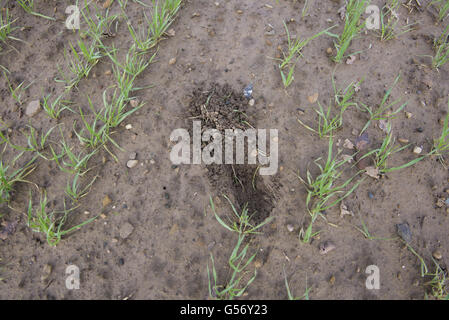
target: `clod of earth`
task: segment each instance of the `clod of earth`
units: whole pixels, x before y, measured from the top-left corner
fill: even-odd
[[[13,234],[15,232],[15,228],[17,224],[17,221],[11,222],[5,222],[5,221],[0,224],[3,226],[3,227],[1,231],[0,232],[0,239],[2,240],[6,240],[8,236]]]
[[[107,195],[103,198],[102,202],[102,206],[105,207],[109,205],[112,201],[108,195]]]
[[[318,99],[319,94],[317,93],[312,94],[314,95],[308,96],[307,100],[308,98],[308,100],[311,104],[315,103]]]
[[[344,148],[352,150],[353,148],[354,150],[354,145],[349,139],[345,139],[343,146]]]
[[[340,208],[340,217],[344,217],[346,215],[354,216],[353,212],[347,209],[349,208],[342,202],[341,201]]]
[[[43,268],[43,271],[40,279],[43,283],[44,282],[48,279],[51,274],[52,270],[52,266],[50,264],[46,264]]]

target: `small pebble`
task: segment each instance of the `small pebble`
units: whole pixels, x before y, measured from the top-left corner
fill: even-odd
[[[330,241],[328,241],[321,243],[319,246],[320,254],[324,255],[335,249],[336,247],[334,243]]]
[[[119,233],[121,238],[124,239],[128,238],[132,232],[133,232],[134,228],[130,223],[126,222],[121,227]]]
[[[407,139],[400,138],[397,140],[401,143],[405,144],[409,143],[409,140]]]
[[[124,127],[128,130],[132,129],[132,125],[130,124],[128,124]]]
[[[130,168],[134,168],[136,165],[137,167],[138,161],[139,160],[129,160],[127,163],[127,167]]]
[[[412,234],[408,223],[406,222],[399,224],[396,225],[398,235],[407,243],[409,243],[412,239]]]
[[[432,255],[433,255],[433,256],[436,260],[440,260],[442,259],[442,255],[441,251],[437,249],[437,250],[434,251]]]
[[[250,107],[251,106],[254,106],[255,102],[255,100],[254,99],[250,99],[248,103]]]
[[[41,110],[40,101],[38,100],[34,100],[29,103],[26,109],[25,113],[28,117],[32,117],[36,115]]]
[[[177,59],[175,58],[171,58],[169,61],[169,65],[174,65],[176,63]]]
[[[293,232],[294,230],[294,229],[293,225],[289,224],[287,225],[287,229],[289,232]]]
[[[413,153],[418,154],[420,154],[422,151],[422,147],[415,146],[413,150]]]

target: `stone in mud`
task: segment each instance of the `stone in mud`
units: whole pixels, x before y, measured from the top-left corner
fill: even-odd
[[[407,243],[410,243],[412,239],[412,234],[408,223],[406,222],[399,224],[396,225],[398,235]]]
[[[330,241],[325,241],[319,245],[319,248],[320,254],[324,255],[335,249],[336,247],[334,243]]]
[[[39,100],[34,100],[30,102],[27,107],[25,113],[28,117],[32,117],[36,115],[41,109],[40,102]]]
[[[133,168],[138,164],[138,160],[129,160],[127,163],[127,167],[129,168]]]
[[[441,260],[442,259],[442,255],[441,251],[437,249],[437,251],[436,249],[433,253],[433,257],[437,260]]]
[[[131,233],[133,232],[134,228],[130,223],[126,222],[125,225],[124,223],[120,229],[120,236],[123,240],[124,239],[128,238]]]

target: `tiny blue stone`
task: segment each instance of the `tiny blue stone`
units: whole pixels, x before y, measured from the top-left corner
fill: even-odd
[[[253,89],[253,85],[251,84],[249,84],[244,90],[244,96],[248,99],[250,99],[252,96]]]

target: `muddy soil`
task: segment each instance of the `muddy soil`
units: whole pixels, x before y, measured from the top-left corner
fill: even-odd
[[[0,299],[208,299],[207,265],[213,252],[219,278],[226,281],[228,262],[237,238],[218,223],[210,207],[211,197],[220,216],[233,216],[225,194],[240,209],[246,202],[258,221],[273,218],[252,241],[252,250],[258,254],[252,266],[257,268],[257,277],[242,299],[287,299],[284,276],[284,268],[293,294],[299,297],[310,287],[310,299],[422,299],[428,290],[420,273],[420,262],[397,237],[396,225],[407,221],[412,233],[411,245],[433,269],[432,254],[437,248],[441,253],[440,265],[445,269],[449,258],[448,216],[446,205],[436,205],[438,199],[447,197],[449,178],[447,170],[436,158],[428,157],[409,168],[392,172],[377,180],[369,177],[343,202],[354,215],[341,217],[339,206],[326,211],[326,219],[317,219],[313,229],[322,231],[308,244],[302,244],[298,237],[299,230],[307,224],[306,189],[296,175],[304,176],[308,168],[314,176],[319,171],[312,161],[327,156],[328,142],[300,125],[296,119],[313,126],[318,119],[308,98],[317,93],[320,104],[327,105],[333,98],[332,73],[339,88],[364,78],[356,99],[370,106],[378,105],[398,74],[402,76],[392,93],[392,100],[408,101],[405,110],[413,115],[409,119],[402,111],[392,122],[395,137],[409,140],[412,145],[391,159],[391,165],[398,165],[415,158],[412,146],[422,146],[424,152],[429,152],[442,127],[439,120],[446,115],[449,90],[448,64],[437,71],[429,68],[430,60],[424,56],[433,54],[431,40],[443,30],[422,2],[422,8],[411,10],[400,6],[400,24],[418,22],[417,29],[388,42],[381,42],[373,30],[365,32],[350,47],[351,52],[362,51],[352,64],[334,65],[325,51],[334,44],[332,38],[324,36],[308,43],[296,67],[292,85],[284,90],[276,59],[287,46],[284,20],[293,35],[307,37],[338,23],[335,32],[342,32],[342,23],[337,12],[344,1],[311,1],[306,17],[300,15],[305,1],[191,0],[185,2],[172,26],[176,33],[161,42],[156,59],[138,79],[138,85],[146,88],[135,94],[146,105],[131,116],[114,131],[113,138],[122,149],[112,148],[118,162],[104,149],[94,157],[86,181],[98,175],[89,194],[81,199],[72,213],[70,223],[76,223],[98,215],[96,220],[63,238],[56,247],[50,247],[42,234],[32,232],[27,225],[26,213],[31,189],[33,206],[39,203],[39,190],[46,190],[50,209],[62,210],[65,188],[70,175],[61,171],[54,162],[37,159],[35,170],[27,178],[31,183],[18,183],[9,206],[1,205],[0,276]],[[77,34],[65,28],[65,9],[72,1],[36,1],[38,12],[57,18],[53,21],[26,14],[13,0],[5,2],[19,29],[13,34],[24,41],[9,41],[0,53],[0,64],[11,72],[9,78],[14,85],[30,83],[21,106],[11,97],[6,80],[0,79],[0,114],[12,143],[25,146],[27,142],[22,132],[29,123],[41,133],[57,125],[50,138],[57,143],[61,132],[76,152],[82,149],[72,129],[80,126],[79,115],[64,111],[60,120],[50,120],[42,111],[30,119],[24,113],[27,103],[49,93],[60,94],[64,88],[53,79],[58,77],[58,67],[67,64],[64,53],[77,38]],[[169,135],[176,128],[191,130],[192,119],[196,115],[216,129],[247,128],[242,118],[256,128],[279,129],[279,169],[275,176],[259,176],[255,165],[173,165],[169,157],[172,146]],[[76,108],[89,113],[88,96],[97,109],[102,105],[103,91],[114,84],[110,59],[103,58],[69,95]],[[356,142],[352,130],[361,131],[367,120],[367,114],[350,107],[344,114],[344,126],[335,136],[335,154],[346,139]],[[123,57],[133,41],[123,20],[105,42],[116,47]],[[380,290],[367,290],[365,268],[374,264],[380,269]],[[80,290],[67,290],[65,269],[71,265],[80,267]],[[142,6],[130,0],[125,13],[137,24],[145,22]],[[384,133],[374,124],[367,129],[372,147],[381,145]],[[8,147],[1,153],[2,161],[10,163],[19,152]],[[242,90],[253,83],[254,105],[250,105]],[[204,113],[201,108],[215,87],[210,103],[214,116]],[[319,248],[324,241],[335,243],[335,249],[323,255]],[[368,239],[358,231],[364,222],[372,235],[383,239]],[[130,154],[135,152],[138,165],[131,169],[126,166]],[[243,112],[229,115],[226,100]],[[26,152],[15,166],[25,164],[32,156]],[[357,168],[347,167],[343,178],[356,174]],[[119,4],[113,3],[111,12],[120,13]],[[378,6],[384,5],[382,1],[371,1]],[[111,200],[104,207],[105,196]]]

